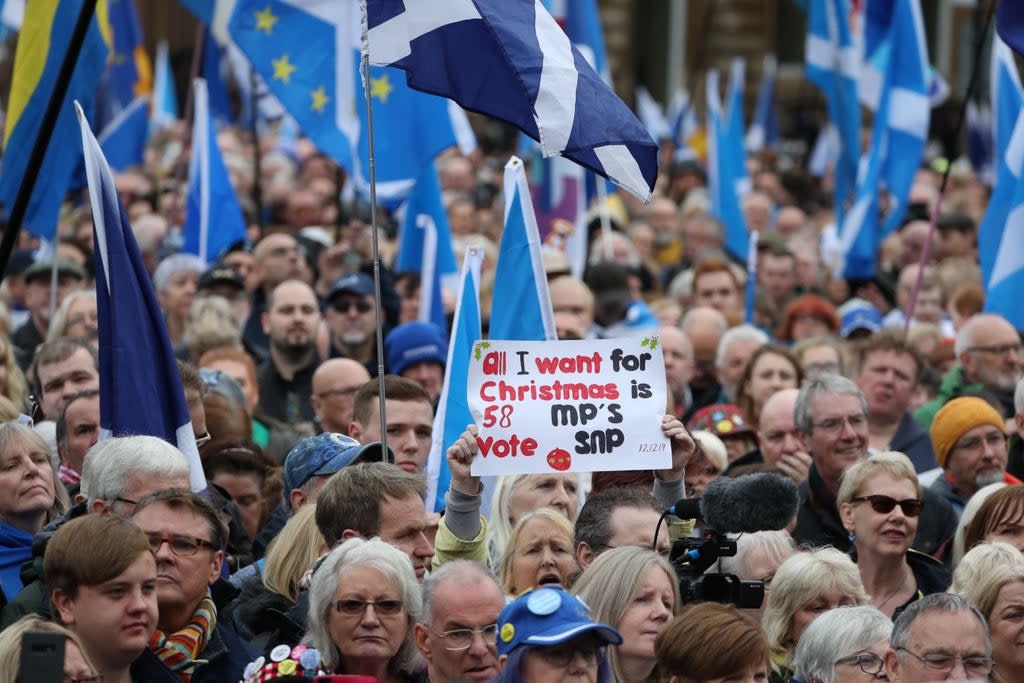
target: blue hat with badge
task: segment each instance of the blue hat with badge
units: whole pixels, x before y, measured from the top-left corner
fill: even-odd
[[[497,648],[498,655],[507,655],[520,645],[552,646],[566,642],[584,633],[592,633],[606,643],[617,645],[623,642],[623,636],[613,627],[593,622],[589,608],[582,600],[561,588],[543,587],[526,593],[510,603],[500,613],[498,621]]]
[[[306,483],[312,476],[323,475],[330,475],[355,462],[385,461],[381,442],[375,442],[363,445],[350,436],[336,433],[322,433],[322,434],[304,439],[293,446],[286,457],[283,468],[284,499],[286,506],[290,507],[290,492]],[[393,457],[388,459],[393,462]]]

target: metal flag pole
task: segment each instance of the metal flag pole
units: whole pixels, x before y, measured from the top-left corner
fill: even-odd
[[[379,391],[380,434],[382,446],[382,458],[387,462],[391,462],[387,445],[386,397],[385,392],[383,347],[383,320],[381,302],[380,260],[376,202],[374,140],[370,80],[370,70],[368,50],[364,49],[362,53],[362,76],[367,114],[369,180],[374,292],[374,306],[376,329],[376,351]]]
[[[252,191],[252,199],[255,206],[260,237],[265,234],[266,228],[263,207],[263,200],[261,172],[261,157],[260,138],[258,128],[259,96],[257,91],[258,85],[257,71],[250,64],[250,105],[251,111],[250,124],[253,148],[253,163],[254,179]]]

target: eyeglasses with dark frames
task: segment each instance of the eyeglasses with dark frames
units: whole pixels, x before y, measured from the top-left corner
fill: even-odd
[[[346,616],[357,616],[361,617],[367,608],[371,605],[378,616],[394,616],[400,614],[404,607],[403,601],[396,599],[385,599],[374,601],[368,601],[356,599],[337,600],[333,605],[337,612]]]
[[[871,653],[861,653],[863,654],[853,655],[836,660],[834,664],[836,666],[849,664],[858,666],[862,672],[876,677],[884,668],[884,660],[878,655]]]
[[[156,553],[164,543],[168,544],[173,554],[183,557],[187,557],[196,555],[202,547],[213,551],[220,549],[210,541],[189,536],[183,535],[166,536],[155,533],[147,533],[148,540],[150,549]]]

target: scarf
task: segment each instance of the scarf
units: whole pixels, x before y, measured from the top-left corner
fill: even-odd
[[[63,464],[61,464],[59,468],[59,477],[62,483],[68,486],[75,484],[80,483],[81,479],[80,473],[69,467]]]
[[[179,631],[168,635],[157,629],[152,636],[149,647],[165,666],[176,674],[185,683],[189,683],[196,667],[200,662],[196,657],[205,650],[216,624],[217,612],[215,604],[208,593],[201,601],[189,624]]]
[[[33,536],[5,522],[0,521],[0,588],[9,603],[17,595],[23,585],[20,575],[21,565],[33,557],[31,547]]]

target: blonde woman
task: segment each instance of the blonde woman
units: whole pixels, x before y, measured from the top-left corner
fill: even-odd
[[[553,584],[568,587],[579,569],[574,549],[574,538],[573,527],[564,515],[550,508],[541,508],[522,517],[514,529],[500,566],[499,583],[508,595],[517,596],[531,589],[544,585]]]
[[[0,396],[7,399],[19,413],[25,410],[28,394],[27,381],[17,362],[13,345],[7,336],[0,336]]]

